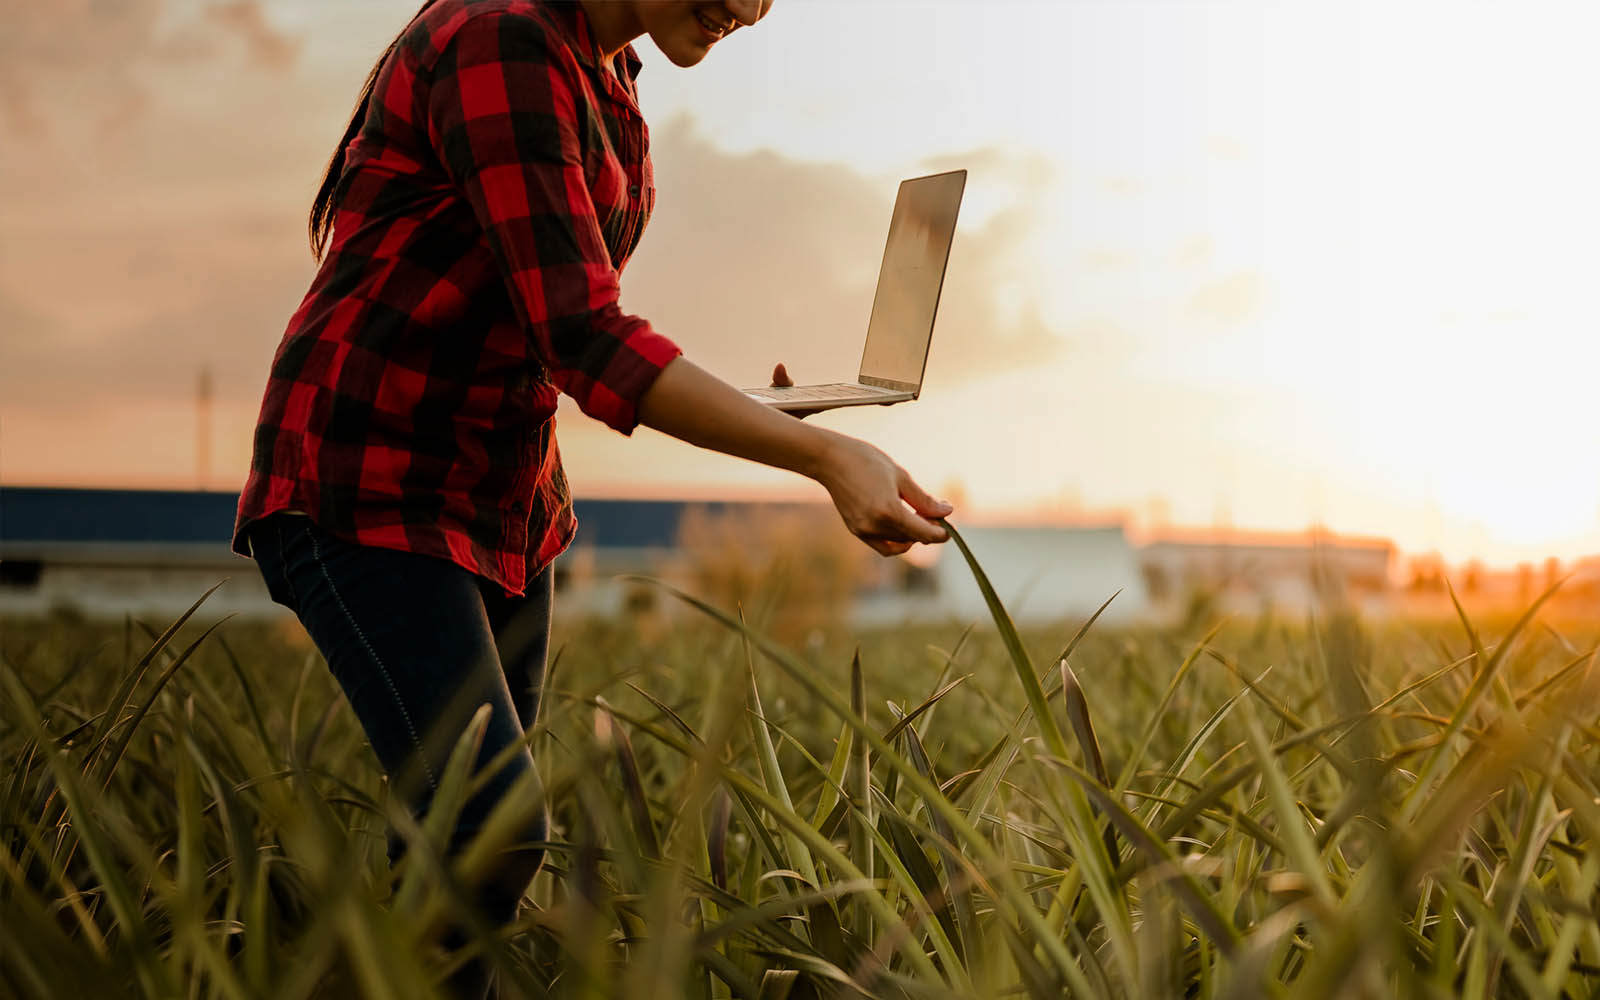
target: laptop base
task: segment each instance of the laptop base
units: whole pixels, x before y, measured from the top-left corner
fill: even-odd
[[[834,393],[826,392],[834,386],[769,387],[743,390],[747,396],[767,406],[784,411],[805,410],[819,410],[862,405],[886,405],[915,399],[913,392],[855,384],[842,384],[838,388],[845,391]]]

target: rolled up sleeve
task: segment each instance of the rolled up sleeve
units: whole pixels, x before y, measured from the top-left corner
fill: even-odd
[[[618,273],[605,240],[586,175],[579,135],[579,68],[569,52],[535,20],[502,10],[473,15],[442,46],[432,69],[427,98],[428,135],[449,178],[470,205],[487,238],[534,354],[546,365],[551,383],[574,399],[582,411],[627,435],[638,423],[638,402],[665,366],[682,351],[643,320],[620,310]]]

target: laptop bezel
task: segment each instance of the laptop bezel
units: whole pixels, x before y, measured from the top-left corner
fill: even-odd
[[[862,374],[857,377],[860,384],[891,390],[915,392],[919,389],[920,383],[907,383],[889,379]]]
[[[937,323],[937,314],[956,230],[952,228],[950,241],[946,246],[938,282],[933,298],[933,318],[924,344],[921,369],[916,383],[905,382],[867,374],[864,369],[871,340],[871,313],[869,313],[869,328],[863,341],[861,365],[858,376],[858,382],[865,385],[911,393],[912,399],[920,398],[920,386],[925,378],[927,361],[931,351],[931,338]],[[961,184],[956,196],[957,214],[964,195],[967,171],[964,167],[956,170],[904,179],[897,189],[897,205],[900,191],[908,184],[956,175],[961,176]],[[879,287],[875,286],[873,308],[876,309]],[[885,239],[885,259],[888,251],[888,237]],[[880,286],[882,278],[882,265],[880,265]],[[889,231],[893,232],[893,217]]]

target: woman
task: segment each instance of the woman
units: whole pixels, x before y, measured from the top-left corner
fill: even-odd
[[[885,556],[947,537],[933,520],[951,513],[873,446],[767,409],[690,363],[673,343],[618,307],[618,278],[655,200],[645,129],[636,100],[634,39],[645,33],[677,66],[693,66],[722,37],[761,18],[771,0],[629,0],[560,5],[529,0],[432,0],[376,66],[311,212],[311,237],[322,266],[276,353],[257,429],[251,473],[241,498],[233,547],[256,558],[275,600],[294,610],[329,663],[398,793],[418,816],[426,812],[445,759],[476,709],[490,706],[480,765],[519,740],[537,713],[550,618],[551,564],[577,529],[553,431],[558,391],[570,394],[584,412],[627,435],[639,422],[695,445],[801,473],[826,487],[848,529]],[[509,920],[542,856],[529,850],[508,854],[480,891],[486,917]],[[526,749],[462,809],[451,848],[463,847],[514,784],[534,781]],[[545,838],[542,804],[528,810],[527,841]]]

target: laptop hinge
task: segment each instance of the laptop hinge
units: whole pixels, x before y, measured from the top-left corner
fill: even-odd
[[[883,388],[915,393],[919,388],[918,384],[893,380],[863,374],[857,377],[861,383]]]

